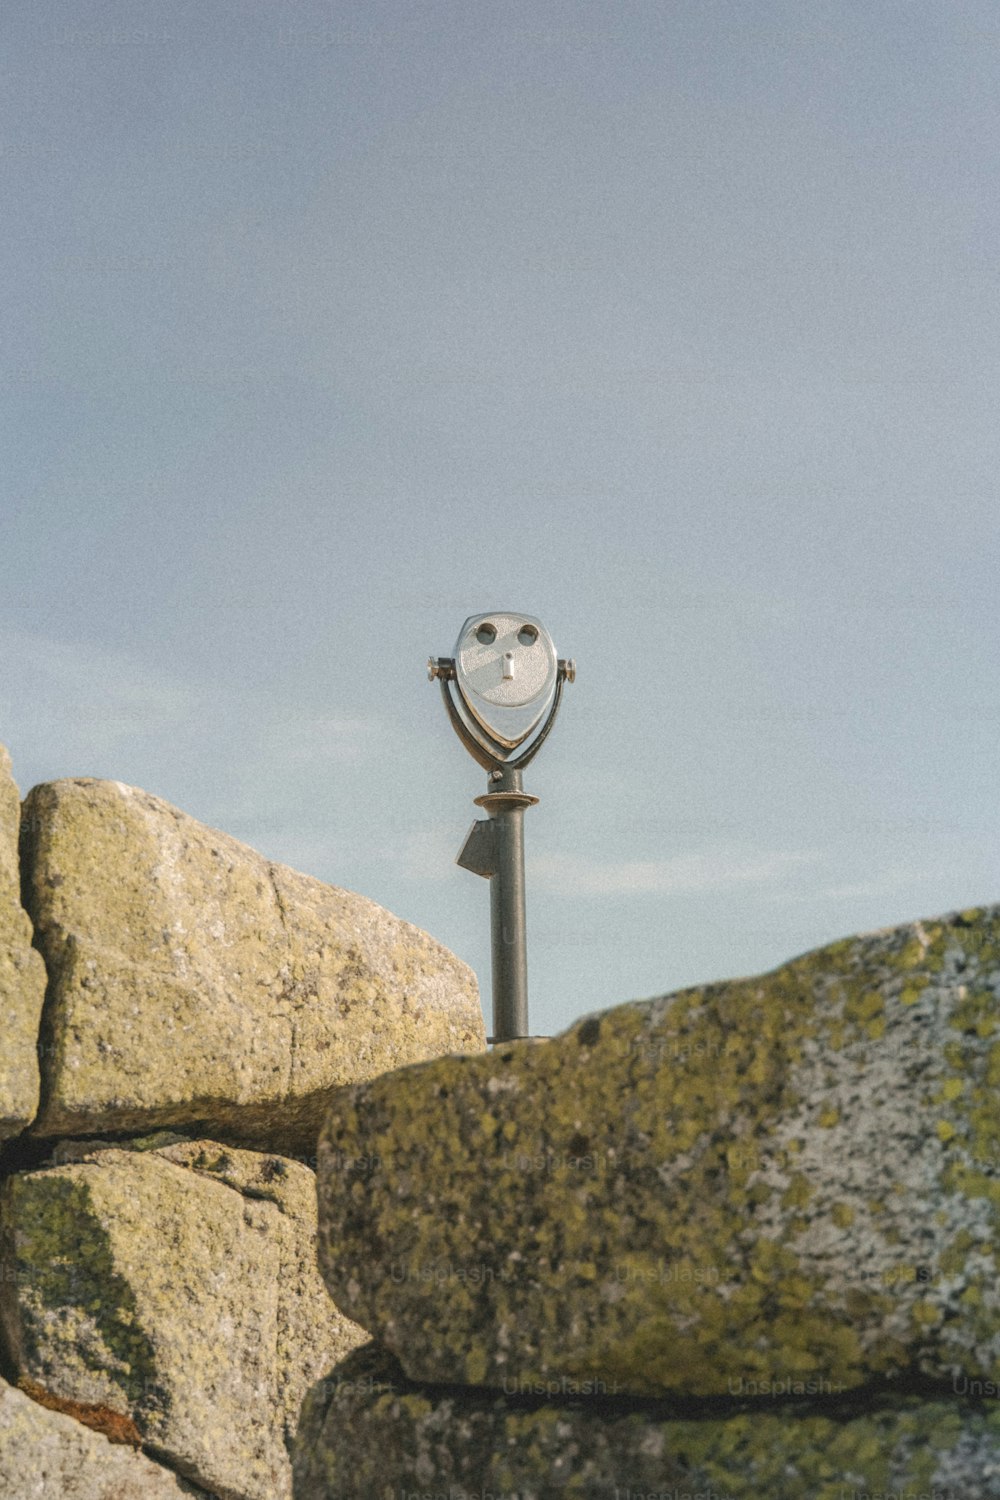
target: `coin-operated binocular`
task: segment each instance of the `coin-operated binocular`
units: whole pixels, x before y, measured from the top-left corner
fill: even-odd
[[[469,618],[461,629],[453,657],[429,658],[428,677],[438,678],[451,723],[466,749],[488,773],[488,792],[474,800],[489,816],[474,822],[456,862],[491,881],[492,962],[494,1042],[528,1039],[528,1016],[523,843],[523,812],[540,799],[524,793],[521,773],[540,748],[553,726],[565,683],[575,681],[575,662],[558,658],[551,637],[536,618],[508,611],[496,611]]]

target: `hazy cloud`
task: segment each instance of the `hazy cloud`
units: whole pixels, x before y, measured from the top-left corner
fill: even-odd
[[[408,832],[397,844],[383,850],[384,857],[398,865],[407,880],[438,883],[451,879],[456,869],[456,860],[467,830],[459,830],[455,823],[436,826],[425,826]]]
[[[168,673],[157,671],[129,652],[95,643],[60,640],[37,632],[6,629],[0,631],[0,658],[3,662],[0,707],[6,725],[20,722],[43,740],[57,732],[60,752],[67,755],[102,756],[131,737],[173,733],[187,721],[194,720],[203,704],[202,693]]]
[[[603,861],[566,855],[541,856],[531,862],[531,878],[550,894],[598,895],[677,894],[727,889],[736,886],[772,884],[796,869],[815,861],[817,855],[807,852],[771,851],[749,854],[745,852],[716,851],[675,857],[665,860],[633,860]]]

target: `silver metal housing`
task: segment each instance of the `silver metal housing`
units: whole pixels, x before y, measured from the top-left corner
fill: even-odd
[[[552,704],[558,677],[558,660],[555,646],[548,632],[535,617],[509,611],[494,611],[470,617],[463,626],[454,650],[456,684],[459,691],[458,707],[473,733],[484,732],[508,752],[523,742],[536,728]]]

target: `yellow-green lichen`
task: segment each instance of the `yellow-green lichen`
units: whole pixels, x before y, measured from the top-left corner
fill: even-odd
[[[326,1189],[323,1259],[335,1298],[350,1290],[346,1309],[375,1330],[389,1320],[415,1368],[440,1381],[469,1368],[470,1349],[481,1353],[482,1382],[498,1385],[514,1360],[526,1380],[567,1369],[577,1378],[609,1373],[631,1391],[724,1394],[731,1379],[813,1372],[846,1389],[877,1373],[899,1373],[912,1358],[960,1360],[953,1345],[927,1354],[927,1341],[956,1335],[941,1327],[942,1257],[958,1243],[957,1230],[993,1208],[997,1182],[985,1163],[996,1125],[984,1069],[991,1001],[969,965],[965,1000],[942,976],[974,929],[943,921],[836,944],[757,979],[699,987],[670,998],[590,1017],[547,1046],[430,1064],[365,1086],[331,1116],[324,1149],[350,1156],[375,1149],[382,1164],[374,1174]],[[362,1262],[373,1237],[411,1266],[450,1264],[446,1303],[434,1279],[391,1281]],[[531,1344],[511,1356],[512,1329],[531,1328]],[[459,1275],[468,1261],[493,1275]],[[924,1056],[927,1036],[941,1039],[937,1051]],[[924,1260],[923,1226],[935,1233]]]

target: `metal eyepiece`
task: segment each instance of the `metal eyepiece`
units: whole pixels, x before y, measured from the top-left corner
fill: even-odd
[[[558,659],[552,638],[538,619],[519,612],[500,610],[471,616],[462,627],[452,657],[429,658],[428,677],[441,681],[452,723],[467,749],[487,770],[504,763],[521,767],[531,758],[547,734],[558,705],[563,683],[575,678],[575,664]],[[454,682],[453,694],[444,686]]]

